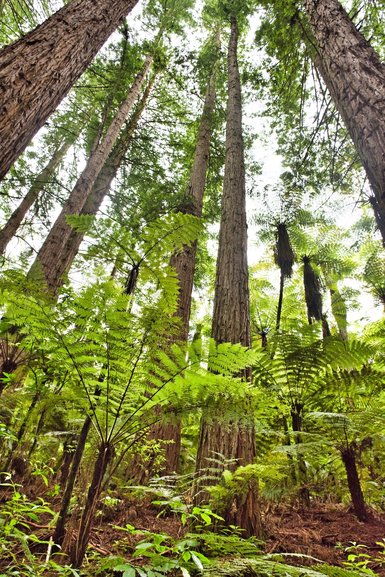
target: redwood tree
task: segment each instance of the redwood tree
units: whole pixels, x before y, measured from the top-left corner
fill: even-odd
[[[250,325],[247,248],[246,197],[241,91],[237,52],[239,31],[236,14],[230,14],[231,30],[228,51],[228,96],[227,107],[225,168],[216,276],[213,319],[212,324],[212,336],[216,343],[230,342],[250,346]],[[243,416],[238,418],[222,409],[218,406],[213,416],[204,415],[201,422],[200,435],[197,458],[197,472],[209,465],[209,459],[219,453],[227,459],[234,460],[236,466],[252,463],[256,454],[254,420],[249,407],[242,407]],[[261,534],[261,528],[255,486],[244,498],[226,517],[228,521],[241,526],[247,535]],[[247,381],[250,377],[248,371],[244,376]]]
[[[315,41],[314,60],[351,136],[365,170],[374,195],[371,201],[384,244],[385,243],[385,64],[381,62],[378,55],[371,45],[357,29],[338,0],[305,0],[304,5]]]
[[[150,80],[131,118],[126,124],[126,126],[100,172],[92,188],[79,215],[95,215],[97,214],[104,199],[108,194],[114,179],[115,178],[128,150],[134,134],[141,116],[145,108],[157,75],[155,73]],[[60,259],[57,260],[56,267],[56,277],[57,287],[61,284],[63,277],[71,267],[84,237],[84,233],[76,230],[72,230],[68,239],[62,249]]]
[[[136,4],[138,0],[72,0],[42,24],[15,43],[4,48],[0,53],[0,148],[2,152],[0,162],[0,179],[4,176],[35,134],[43,125],[75,82],[88,66],[103,44]]]
[[[61,270],[60,260],[62,251],[71,234],[72,229],[67,222],[66,217],[73,214],[79,214],[83,208],[101,171],[119,136],[120,131],[140,92],[153,61],[153,57],[149,55],[145,60],[142,70],[138,73],[126,97],[109,126],[104,136],[92,151],[85,168],[80,176],[43,244],[31,269],[30,275],[42,276],[50,292],[55,294],[61,282],[60,274]]]
[[[217,60],[217,54],[207,84],[205,99],[197,136],[193,161],[188,184],[181,210],[186,213],[198,217],[202,217],[203,202],[209,161],[210,143],[211,139],[216,98]],[[180,329],[178,333],[172,336],[172,340],[186,342],[188,338],[194,276],[196,263],[197,241],[190,246],[186,246],[183,250],[173,254],[170,260],[170,265],[175,269],[179,284],[179,291],[177,307],[175,314],[180,320]],[[164,473],[169,474],[178,470],[181,444],[181,421],[176,417],[168,422],[160,422],[151,429],[151,437],[165,441],[173,441],[165,444],[165,460]],[[215,48],[217,51],[220,39],[219,27],[215,39]]]

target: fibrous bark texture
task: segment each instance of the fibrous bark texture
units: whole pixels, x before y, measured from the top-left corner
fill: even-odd
[[[250,322],[247,253],[247,228],[245,198],[245,182],[244,149],[242,130],[242,115],[241,88],[237,57],[237,48],[238,36],[237,23],[233,19],[228,55],[228,91],[226,137],[226,154],[218,253],[216,275],[214,307],[212,326],[212,337],[218,343],[228,342],[239,343],[246,346],[250,346]]]
[[[304,5],[310,22],[316,45],[315,63],[323,78],[351,136],[366,172],[374,193],[373,206],[377,222],[385,245],[385,66],[369,43],[356,28],[344,9],[337,0],[305,0]]]
[[[41,25],[15,43],[3,49],[0,53],[0,148],[1,152],[0,165],[0,179],[4,176],[10,167],[57,106],[89,64],[110,35],[136,4],[138,0],[72,0]]]
[[[87,495],[86,501],[81,518],[77,539],[70,552],[70,556],[71,562],[75,568],[81,567],[85,554],[89,540],[94,521],[96,508],[102,489],[103,480],[108,466],[112,460],[114,455],[113,448],[106,443],[102,443],[99,449],[98,455],[95,464],[92,478]]]
[[[215,85],[216,81],[216,64],[210,76],[206,91],[203,110],[199,126],[192,168],[182,210],[186,213],[199,217],[202,215],[203,201],[208,167],[213,115],[215,107],[216,95]],[[173,341],[187,342],[188,336],[193,286],[196,261],[197,241],[190,246],[185,246],[183,250],[173,254],[170,260],[170,265],[174,268],[179,282],[179,291],[177,307],[175,314],[181,321],[179,332],[171,337]],[[181,423],[179,418],[175,416],[173,422],[165,423],[161,422],[152,427],[150,433],[150,438],[159,439],[165,441],[172,441],[165,445],[165,464],[163,473],[168,474],[178,471],[181,445]]]
[[[137,98],[153,59],[148,55],[142,70],[136,77],[134,82],[129,91],[126,99],[122,104],[102,140],[97,146],[89,158],[86,166],[55,222],[40,250],[30,272],[30,275],[42,275],[50,293],[55,294],[61,282],[59,262],[61,258],[61,253],[71,234],[72,228],[67,224],[66,217],[70,215],[76,215],[81,212],[103,167],[109,156],[125,121]]]
[[[215,85],[216,79],[216,68],[215,66],[207,86],[204,105],[199,127],[196,144],[193,165],[191,170],[189,182],[185,197],[185,205],[183,209],[185,213],[200,217],[202,213],[203,202],[209,159],[210,144],[212,131],[212,123],[216,97]],[[170,264],[175,269],[179,283],[178,307],[175,314],[181,319],[181,330],[176,339],[187,342],[191,305],[192,292],[195,268],[197,243],[190,246],[172,256]]]
[[[228,89],[225,168],[215,290],[212,336],[217,343],[230,342],[250,346],[250,322],[247,253],[247,232],[244,155],[242,128],[242,109],[240,80],[237,57],[238,28],[236,19],[234,15],[231,19],[231,32],[228,51]],[[237,417],[237,410],[232,407],[219,407],[210,417],[204,413],[201,423],[197,460],[197,473],[210,466],[211,460],[219,454],[225,458],[233,460],[232,468],[252,462],[255,456],[255,436],[253,414],[247,406],[240,410],[243,418]],[[242,503],[238,503],[237,519],[247,535],[261,531],[258,507],[256,506],[257,488],[253,487]],[[245,379],[250,376],[246,372]]]

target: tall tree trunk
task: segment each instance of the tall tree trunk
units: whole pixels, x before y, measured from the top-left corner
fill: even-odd
[[[341,456],[345,467],[349,489],[355,513],[357,517],[360,521],[368,521],[368,516],[358,474],[356,463],[356,458],[354,448],[350,446],[350,447],[341,450]]]
[[[107,468],[113,457],[113,447],[107,443],[102,441],[95,464],[91,483],[89,488],[85,505],[80,522],[77,539],[70,553],[71,562],[75,568],[81,567],[89,540],[94,520],[96,508],[101,493],[103,480]]]
[[[226,139],[226,155],[217,264],[212,332],[212,337],[216,343],[230,342],[250,346],[250,321],[247,252],[247,234],[244,148],[242,130],[242,109],[240,80],[237,56],[238,30],[236,16],[231,16],[231,32],[228,51],[228,89]],[[235,466],[247,464],[253,462],[256,452],[254,422],[253,415],[248,407],[244,407],[242,420],[231,416],[231,407],[228,415],[218,407],[217,414],[210,418],[206,413],[202,417],[197,458],[197,472],[210,465],[210,458],[215,457],[217,453],[235,461]],[[253,534],[261,534],[261,525],[257,503],[257,489],[254,485],[244,500],[239,505],[235,515],[248,535],[253,527]],[[247,371],[246,380],[251,375]],[[253,500],[253,507],[248,506]]]
[[[118,137],[122,127],[137,98],[153,60],[153,56],[147,56],[143,68],[136,78],[128,93],[127,97],[122,104],[107,130],[106,134],[89,158],[86,166],[55,222],[55,223],[42,246],[32,267],[29,274],[38,276],[43,275],[43,279],[51,293],[55,294],[60,283],[60,277],[58,277],[58,264],[61,258],[61,253],[72,232],[72,228],[67,224],[66,219],[67,215],[78,214],[82,210],[93,187]]]
[[[4,253],[9,242],[15,235],[20,225],[27,213],[46,186],[51,180],[57,168],[63,159],[71,145],[72,139],[66,141],[56,149],[48,163],[42,171],[38,174],[26,195],[12,214],[4,226],[0,231],[0,254]]]
[[[210,144],[212,132],[213,117],[216,99],[216,89],[217,65],[215,63],[208,82],[203,109],[198,131],[193,163],[182,209],[185,213],[200,217],[202,216],[203,201],[209,160]],[[179,283],[179,290],[177,308],[175,314],[181,321],[179,332],[173,336],[173,341],[187,342],[188,336],[192,297],[193,283],[196,263],[197,241],[190,246],[185,246],[183,250],[173,254],[170,260],[171,267],[175,270]],[[179,416],[174,415],[167,423],[161,421],[152,427],[149,434],[150,438],[166,441],[173,441],[165,444],[165,462],[163,474],[168,474],[178,471],[181,446],[181,422]],[[219,29],[215,41],[219,45],[220,34]]]
[[[385,64],[380,61],[378,56],[370,44],[357,29],[338,0],[305,0],[304,3],[315,40],[317,52],[314,59],[316,64],[352,138],[373,190],[374,196],[372,204],[375,212],[376,220],[385,245],[385,68]]]
[[[5,175],[11,166],[83,72],[108,38],[136,4],[138,0],[72,0],[42,24],[14,44],[4,48],[0,53],[0,147],[1,151],[0,168],[0,180]]]
[[[98,176],[89,194],[84,206],[80,212],[81,215],[96,215],[99,210],[102,203],[109,191],[112,183],[123,161],[132,140],[132,138],[145,107],[156,79],[156,74],[154,74],[148,84],[135,111],[126,126],[123,133],[110,154]],[[72,229],[69,237],[61,252],[61,256],[56,265],[55,279],[58,284],[56,288],[58,288],[63,280],[63,276],[69,271],[83,241],[85,234]]]

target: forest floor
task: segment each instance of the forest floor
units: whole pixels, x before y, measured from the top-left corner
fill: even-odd
[[[345,549],[355,543],[363,547],[358,551],[370,555],[374,560],[385,550],[378,543],[385,539],[385,514],[373,513],[369,521],[365,523],[359,522],[346,506],[329,503],[312,502],[310,508],[304,509],[286,505],[268,506],[263,514],[263,521],[266,532],[266,540],[262,548],[265,553],[285,554],[284,561],[289,564],[302,565],[318,563],[309,556],[329,565],[342,565],[347,561],[348,553]],[[102,556],[121,555],[129,558],[140,537],[131,533],[123,531],[117,527],[124,527],[128,524],[133,526],[138,530],[165,534],[174,539],[181,539],[186,532],[186,528],[181,524],[180,517],[171,512],[162,512],[158,506],[153,504],[148,496],[140,499],[120,496],[113,506],[100,505],[90,540],[90,548]],[[48,488],[31,482],[22,487],[31,502],[40,497],[49,502],[52,509],[57,510],[60,502],[59,497],[47,497]],[[31,531],[38,534],[40,539],[49,539],[52,529],[49,525],[31,523]],[[75,515],[70,523],[66,538],[75,539],[78,520]],[[383,564],[372,563],[368,565],[378,574],[385,577],[385,560]],[[7,490],[0,493],[0,504],[8,499]],[[296,557],[289,554],[302,554]]]
[[[378,543],[385,539],[385,514],[374,513],[368,522],[364,523],[358,521],[354,514],[345,506],[327,503],[313,503],[309,509],[302,509],[286,506],[275,506],[264,513],[264,526],[267,534],[263,550],[267,553],[299,554],[311,557],[331,565],[343,565],[348,556],[346,549],[354,543],[364,546],[358,550],[375,558],[383,549]],[[93,530],[90,546],[102,554],[121,554],[122,532],[113,527],[117,525],[123,527],[127,524],[131,524],[137,529],[167,534],[176,539],[181,538],[186,530],[182,525],[179,518],[172,514],[166,515],[160,514],[159,507],[152,505],[150,501],[137,503],[132,500],[123,500],[117,508],[101,514]],[[305,557],[285,556],[285,563],[303,565],[317,563],[312,558],[307,561]],[[369,566],[385,577],[385,568],[375,563]],[[127,547],[132,546],[136,539],[128,535]]]

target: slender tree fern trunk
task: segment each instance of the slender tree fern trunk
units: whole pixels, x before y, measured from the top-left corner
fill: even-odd
[[[287,456],[288,460],[291,480],[294,486],[296,486],[297,482],[297,477],[294,460],[292,455],[289,452]],[[282,420],[283,428],[285,436],[285,444],[290,447],[291,443],[289,431],[288,424],[286,416],[284,416]]]
[[[301,454],[299,453],[297,458],[298,472],[298,477],[300,484],[299,496],[302,504],[308,508],[310,505],[310,493],[307,484],[307,471],[305,462]],[[302,434],[301,436],[302,428],[303,406],[300,402],[295,402],[292,407],[291,411],[292,423],[292,428],[295,435],[295,441],[298,446],[302,443]]]
[[[107,468],[113,457],[113,447],[107,443],[103,442],[100,447],[96,461],[90,486],[88,492],[85,505],[80,522],[77,539],[70,553],[71,562],[75,568],[81,567],[89,540],[94,520],[97,504],[101,493],[103,480]]]
[[[66,141],[54,151],[53,155],[46,166],[37,176],[29,190],[18,206],[14,211],[4,226],[0,231],[0,254],[3,254],[8,244],[15,235],[21,223],[29,210],[35,202],[40,194],[51,180],[57,168],[63,159],[68,150],[71,145],[71,141]]]
[[[88,435],[92,422],[91,417],[87,416],[84,422],[79,436],[74,454],[72,459],[71,466],[65,486],[58,518],[53,537],[53,540],[56,545],[62,546],[65,535],[65,527],[68,516],[69,509],[77,474],[79,470],[85,447]]]
[[[72,0],[42,24],[18,41],[0,51],[0,147],[1,151],[0,168],[0,180],[6,174],[10,167],[23,151],[34,135],[43,125],[75,82],[88,66],[103,44],[136,4],[138,0]]]
[[[226,137],[226,156],[218,253],[212,331],[212,336],[216,343],[231,342],[250,346],[250,322],[247,253],[247,228],[246,215],[244,151],[242,128],[242,115],[241,88],[237,57],[238,27],[235,14],[231,18],[231,32],[228,51],[228,91]],[[245,465],[253,462],[256,455],[254,421],[253,415],[248,406],[240,408],[242,418],[230,417],[231,409],[226,416],[226,407],[209,416],[206,411],[202,417],[196,467],[198,473],[210,464],[210,459],[219,453],[227,459],[233,459],[236,465]],[[250,535],[250,528],[253,527],[253,534],[261,535],[261,526],[257,501],[257,487],[250,487],[251,494],[239,505],[237,515],[246,533]],[[245,374],[245,379],[249,378],[250,374]]]
[[[385,64],[380,61],[379,57],[370,44],[357,29],[338,0],[305,0],[304,4],[315,40],[314,60],[341,115],[353,141],[372,187],[374,195],[372,203],[377,223],[385,245],[385,159],[384,155],[385,145]]]
[[[121,129],[139,94],[152,63],[152,56],[147,56],[144,66],[131,87],[125,100],[121,105],[115,117],[112,121],[104,137],[92,153],[83,172],[63,207],[61,212],[41,248],[29,273],[30,276],[42,277],[52,295],[56,293],[61,281],[59,273],[61,269],[59,265],[62,251],[71,234],[72,228],[66,223],[66,216],[73,214],[79,214],[83,208],[92,189],[119,135]]]
[[[284,276],[281,271],[280,277],[280,281],[279,296],[277,309],[276,326],[276,331],[279,331],[280,327],[282,312],[283,301],[284,289]]]
[[[357,469],[355,452],[353,447],[351,446],[341,450],[341,456],[345,467],[349,489],[355,513],[359,520],[364,522],[368,520],[368,515],[360,482]]]
[[[63,450],[61,462],[57,466],[56,471],[59,478],[59,482],[61,491],[64,491],[70,471],[71,465],[73,461],[75,453],[76,448],[74,448],[77,439],[76,435],[71,433],[64,442],[63,446]]]

